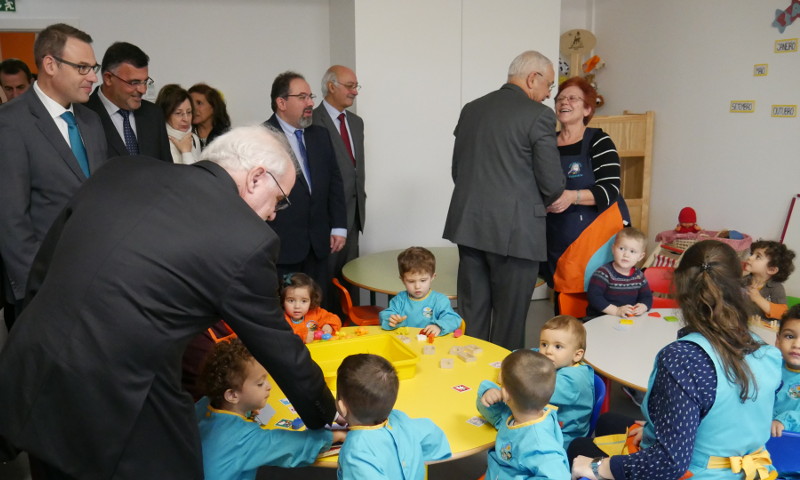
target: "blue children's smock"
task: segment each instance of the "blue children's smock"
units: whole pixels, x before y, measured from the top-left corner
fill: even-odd
[[[462,319],[453,309],[449,298],[441,293],[431,290],[426,296],[421,299],[410,298],[407,291],[399,292],[390,302],[388,308],[383,310],[379,314],[382,328],[387,330],[405,326],[406,327],[424,328],[431,324],[437,325],[441,330],[440,336],[448,334],[460,327]],[[393,314],[409,317],[396,327],[389,327],[389,317]]]
[[[488,454],[486,480],[543,479],[570,479],[570,471],[565,451],[563,447],[563,438],[554,407],[549,405],[545,408],[543,417],[521,424],[509,424],[513,419],[509,407],[501,401],[486,408],[480,400],[484,393],[491,388],[500,389],[498,385],[490,381],[483,381],[480,385],[476,404],[479,411],[484,418],[494,425],[498,432],[494,448]]]
[[[593,410],[595,393],[594,388],[594,372],[591,366],[581,362],[570,366],[557,369],[555,389],[550,403],[558,408],[557,417],[562,429],[563,445],[565,450],[575,438],[588,436],[591,416]]]

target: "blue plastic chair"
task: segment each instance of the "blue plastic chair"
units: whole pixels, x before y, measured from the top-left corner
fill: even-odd
[[[594,405],[590,419],[590,426],[589,435],[593,437],[594,432],[606,395],[606,386],[604,380],[599,375],[595,374],[594,377],[594,388],[595,392],[594,399],[595,400]]]
[[[781,437],[771,437],[766,444],[766,448],[772,458],[772,462],[779,473],[784,474],[800,472],[800,455],[797,454],[800,450],[800,432],[784,431]],[[783,478],[782,475],[778,478]]]

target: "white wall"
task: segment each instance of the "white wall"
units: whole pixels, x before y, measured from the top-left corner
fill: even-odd
[[[557,54],[560,1],[503,0],[490,3],[478,0],[409,0],[401,2],[356,0],[356,58],[359,80],[364,86],[359,96],[358,112],[366,121],[366,140],[368,211],[362,253],[414,245],[448,245],[441,237],[453,186],[450,171],[454,129],[462,105],[505,84],[508,66],[513,58],[524,50],[537,49],[554,59]]]
[[[797,80],[800,76],[800,53],[773,54],[775,39],[796,38],[800,32],[800,24],[792,24],[782,35],[771,24],[777,6],[759,2],[722,0],[651,2],[636,0],[563,0],[572,10],[571,22],[581,23],[580,9],[571,8],[585,2],[588,10],[594,9],[594,27],[585,23],[577,25],[562,24],[562,29],[589,28],[597,35],[596,53],[608,64],[597,76],[598,86],[607,103],[598,113],[604,115],[654,110],[656,114],[650,231],[657,232],[675,227],[680,208],[690,205],[698,212],[698,223],[706,229],[736,229],[756,237],[779,239],[791,198],[799,192],[800,119],[770,118],[770,104],[800,104]],[[751,114],[729,114],[730,100],[756,100],[756,112]],[[752,77],[753,64],[769,63],[768,77]]]
[[[128,41],[142,48],[150,57],[150,76],[156,81],[155,90],[168,83],[180,83],[186,88],[202,80],[221,90],[224,94],[234,125],[260,123],[271,115],[269,93],[273,78],[282,71],[293,69],[305,75],[315,92],[330,59],[329,36],[329,0],[305,0],[298,2],[287,0],[136,0],[39,0],[16,2],[17,12],[0,14],[0,29],[40,29],[52,23],[65,22],[84,30],[93,37],[95,54],[99,63],[107,47],[115,41]]]

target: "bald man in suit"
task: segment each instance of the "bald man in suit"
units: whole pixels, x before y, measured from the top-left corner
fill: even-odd
[[[1,252],[7,280],[6,299],[18,311],[22,306],[26,283],[34,257],[46,233],[60,211],[85,180],[106,162],[107,150],[103,129],[98,115],[81,104],[87,102],[98,68],[89,35],[68,25],[56,24],[48,27],[40,33],[35,42],[34,49],[39,75],[33,87],[0,109],[0,230],[4,231]],[[71,128],[68,121],[75,123]]]

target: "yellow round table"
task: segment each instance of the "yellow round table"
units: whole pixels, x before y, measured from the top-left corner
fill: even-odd
[[[413,418],[426,417],[434,421],[446,434],[453,454],[452,459],[465,457],[492,447],[496,437],[496,431],[489,423],[477,426],[467,421],[480,416],[475,406],[478,388],[482,380],[497,381],[500,363],[510,352],[504,348],[466,335],[456,338],[452,334],[434,338],[435,355],[423,355],[422,350],[427,341],[416,340],[419,329],[409,327],[407,336],[412,340],[407,345],[411,350],[419,354],[419,359],[414,377],[400,381],[399,393],[395,408],[404,412]],[[288,406],[280,401],[286,398],[275,383],[268,402],[276,413],[266,425],[270,428],[281,428],[274,425],[282,419],[293,420],[299,417],[290,411]],[[474,362],[466,362],[448,353],[452,346],[475,345],[483,349]],[[338,456],[334,455],[317,459],[316,466],[337,468]],[[383,335],[397,335],[392,331],[385,331],[377,326],[370,326],[365,337]],[[453,358],[453,369],[442,369],[439,364],[442,358]],[[357,327],[344,327],[343,331],[353,335]]]

